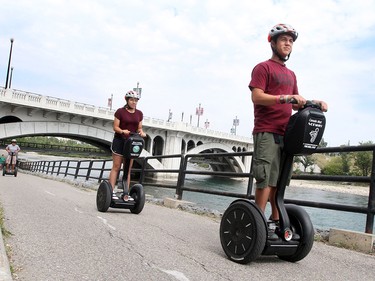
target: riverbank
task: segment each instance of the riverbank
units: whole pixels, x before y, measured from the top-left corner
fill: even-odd
[[[311,188],[318,189],[324,191],[329,191],[343,193],[367,196],[369,195],[369,186],[365,186],[357,185],[350,183],[343,183],[333,182],[319,181],[297,180],[291,180],[290,189],[294,186],[298,187]]]

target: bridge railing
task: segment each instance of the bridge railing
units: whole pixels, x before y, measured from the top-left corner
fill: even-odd
[[[135,160],[142,163],[141,168],[133,168],[132,171],[139,174],[139,183],[149,186],[154,186],[166,188],[175,189],[176,199],[182,199],[184,191],[203,193],[232,197],[254,199],[252,194],[253,184],[252,167],[248,173],[228,172],[222,172],[203,170],[197,170],[189,169],[187,164],[194,159],[211,159],[219,157],[232,158],[236,156],[246,157],[252,156],[253,152],[238,152],[234,153],[209,153],[179,155],[149,156]],[[375,146],[369,145],[367,146],[355,146],[324,148],[317,149],[315,153],[339,153],[368,151],[372,151],[372,163],[370,176],[330,176],[314,174],[304,175],[293,175],[292,179],[341,182],[364,183],[369,184],[368,205],[364,207],[349,205],[335,204],[313,201],[305,201],[301,200],[285,199],[285,203],[291,203],[303,206],[310,207],[365,214],[366,218],[365,233],[373,233],[375,210]],[[48,161],[20,162],[19,165],[22,169],[48,174],[67,177],[80,178],[87,180],[93,179],[99,182],[108,178],[112,160],[85,160],[81,161],[69,160],[63,161]],[[197,188],[193,188],[185,186],[185,179],[187,174],[194,175],[213,175],[223,177],[236,177],[248,179],[248,187],[246,193],[235,193],[226,191],[208,190]],[[168,158],[175,158],[180,160],[180,165],[179,169],[155,169],[149,168],[148,162],[153,159],[166,159]],[[168,183],[152,180],[153,175],[164,174],[175,175],[175,180],[169,180]]]
[[[97,147],[91,146],[93,147],[85,146],[74,146],[57,144],[45,143],[28,142],[22,141],[18,141],[17,144],[24,150],[41,151],[39,150],[48,151],[52,150],[55,151],[64,151],[72,152],[74,151],[79,152],[98,153],[103,153],[101,154],[108,153],[108,152],[101,149]],[[1,139],[0,140],[0,146],[5,146],[9,144],[11,140]]]

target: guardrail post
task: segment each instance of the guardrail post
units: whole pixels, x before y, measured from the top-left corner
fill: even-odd
[[[253,187],[254,178],[253,173],[253,161],[254,157],[252,156],[251,160],[250,171],[249,170],[250,175],[248,180],[248,184],[246,198],[249,199],[251,198]]]
[[[75,173],[74,178],[75,179],[77,179],[80,167],[81,163],[81,161],[78,161],[77,164]]]
[[[182,199],[183,191],[183,187],[185,179],[185,173],[187,166],[187,158],[189,157],[185,157],[183,153],[181,156],[179,172],[178,177],[176,190],[176,194],[175,195],[176,199],[180,200]]]
[[[143,159],[143,163],[140,175],[139,183],[142,184],[144,180],[145,176],[145,167],[147,166],[148,158],[146,157],[144,158]]]
[[[65,178],[67,175],[70,163],[70,160],[68,160],[67,163],[64,176]]]
[[[107,160],[104,160],[102,166],[100,174],[98,179],[98,183],[100,183],[101,179],[102,180],[105,167]]]
[[[52,169],[51,174],[52,175],[53,175],[56,163],[56,161],[53,161]]]
[[[368,202],[368,210],[366,218],[366,224],[365,233],[373,234],[374,221],[375,203],[375,149],[373,150],[372,159],[372,169],[371,173],[370,182]]]
[[[90,177],[91,171],[93,164],[93,160],[91,160],[89,164],[89,165],[86,176],[86,181],[88,181]]]
[[[57,172],[57,177],[60,173],[60,172],[62,161],[59,161],[58,171]]]

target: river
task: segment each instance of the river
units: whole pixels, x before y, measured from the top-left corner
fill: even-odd
[[[365,232],[366,216],[362,214],[308,207],[303,207],[309,214],[315,228],[323,230],[327,230],[331,228],[335,228]],[[296,199],[309,201],[349,205],[366,207],[368,203],[368,197],[366,196],[332,191],[322,190],[315,188],[308,188],[301,186],[293,185],[293,180],[291,186],[287,187],[285,198],[290,199]],[[206,176],[195,176],[188,176],[185,181],[185,186],[193,188],[201,188],[209,190],[213,190],[240,193],[246,193],[247,187],[247,181],[225,178]],[[215,210],[222,213],[235,198],[223,196],[184,191],[183,196],[183,200],[194,202],[197,206],[215,211]],[[146,186],[145,188],[147,193],[157,198],[163,198],[168,196],[173,198],[175,190]],[[269,203],[266,212],[266,217],[270,215]],[[375,226],[373,232],[375,234]]]

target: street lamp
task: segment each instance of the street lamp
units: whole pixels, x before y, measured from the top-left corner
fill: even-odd
[[[12,78],[13,71],[14,67],[11,67],[10,77],[9,82],[9,88],[11,88]]]
[[[204,124],[206,129],[209,127],[210,123],[207,118],[206,121]]]
[[[196,114],[198,117],[197,127],[199,127],[199,124],[200,116],[203,115],[203,108],[201,108],[201,104],[200,103],[198,108],[196,108]]]
[[[134,90],[132,91],[136,91],[138,94],[139,98],[141,98],[142,88],[139,88],[139,82],[137,82],[137,87],[132,89]]]
[[[167,122],[170,122],[172,118],[172,113],[170,108],[169,111],[168,118]]]
[[[233,121],[234,131],[234,135],[236,135],[236,128],[239,124],[239,119],[237,117],[236,115],[236,117]]]
[[[9,77],[10,67],[11,61],[12,49],[14,40],[12,37],[10,40],[11,44],[9,58],[7,72],[5,87],[5,89],[8,89],[8,85]]]

